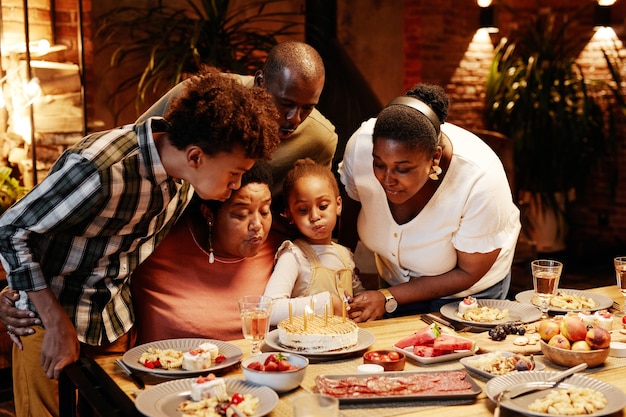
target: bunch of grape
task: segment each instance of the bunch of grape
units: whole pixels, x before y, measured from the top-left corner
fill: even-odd
[[[495,326],[489,330],[489,336],[492,340],[497,341],[501,341],[505,340],[507,335],[511,334],[524,335],[526,331],[524,324],[512,322]]]

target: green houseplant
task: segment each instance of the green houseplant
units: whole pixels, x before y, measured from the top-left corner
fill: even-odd
[[[555,24],[555,14],[541,14],[534,18],[530,25],[503,42],[496,49],[486,84],[485,123],[487,128],[501,132],[513,140],[514,148],[516,195],[526,206],[522,213],[522,221],[527,232],[537,240],[537,250],[541,252],[559,251],[564,249],[567,226],[567,206],[573,195],[584,186],[589,174],[605,153],[606,141],[602,109],[590,90],[593,84],[585,78],[575,58],[583,47],[568,37],[568,28],[576,19],[565,20],[561,25]]]
[[[180,81],[186,73],[193,73],[203,64],[215,66],[225,71],[249,74],[260,67],[267,53],[277,42],[277,36],[286,36],[302,32],[301,24],[287,6],[281,8],[280,3],[287,4],[287,0],[262,0],[245,1],[233,8],[229,0],[173,1],[159,0],[155,7],[136,6],[123,6],[115,8],[101,16],[97,22],[96,36],[103,41],[102,49],[110,54],[111,76],[118,78],[118,86],[109,99],[109,104],[115,108],[115,99],[121,94],[136,89],[135,105],[138,109],[150,94],[160,94]],[[127,74],[119,80],[120,73]]]

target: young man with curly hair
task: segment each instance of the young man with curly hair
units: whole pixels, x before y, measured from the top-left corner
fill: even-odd
[[[64,367],[78,359],[81,354],[97,354],[108,349],[125,351],[125,338],[134,321],[130,292],[129,278],[134,269],[150,255],[185,208],[194,192],[203,199],[226,200],[234,189],[239,189],[242,174],[252,167],[256,159],[268,159],[278,143],[278,117],[271,96],[261,88],[248,89],[210,67],[187,83],[183,92],[172,104],[163,118],[152,118],[140,123],[89,135],[62,155],[42,182],[0,218],[0,255],[10,288],[20,291],[19,307],[35,312],[41,321],[34,333],[21,338],[23,349],[13,350],[13,373],[15,404],[18,416],[58,416],[58,395],[55,381]]]

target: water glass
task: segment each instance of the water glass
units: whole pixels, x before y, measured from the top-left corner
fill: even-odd
[[[531,262],[531,266],[533,279],[534,294],[542,314],[542,318],[546,318],[550,303],[557,290],[560,277],[563,265],[560,261],[541,259],[543,260],[535,260]]]
[[[251,341],[252,345],[251,355],[259,354],[264,340],[269,328],[272,302],[272,298],[267,296],[245,296],[238,299],[239,309],[242,322],[242,331],[244,338]]]
[[[626,308],[626,256],[619,257],[615,257],[614,260],[614,269],[615,267],[617,285],[621,292],[624,297],[622,308],[623,312]]]

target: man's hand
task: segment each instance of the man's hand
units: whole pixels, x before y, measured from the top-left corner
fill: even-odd
[[[23,349],[20,337],[32,334],[34,331],[30,326],[38,325],[42,323],[31,310],[22,310],[15,308],[15,303],[19,298],[18,292],[5,287],[0,293],[0,320],[6,328],[11,340],[15,343],[20,350]]]
[[[47,288],[42,290],[29,292],[29,297],[35,306],[41,317],[45,328],[45,335],[42,343],[40,361],[45,373],[50,378],[58,379],[64,367],[78,360],[80,352],[80,345],[77,338],[76,330],[68,315],[50,290]]]
[[[349,305],[349,318],[356,322],[361,322],[372,321],[383,317],[385,313],[385,297],[378,291],[369,290],[361,293],[352,299]]]

